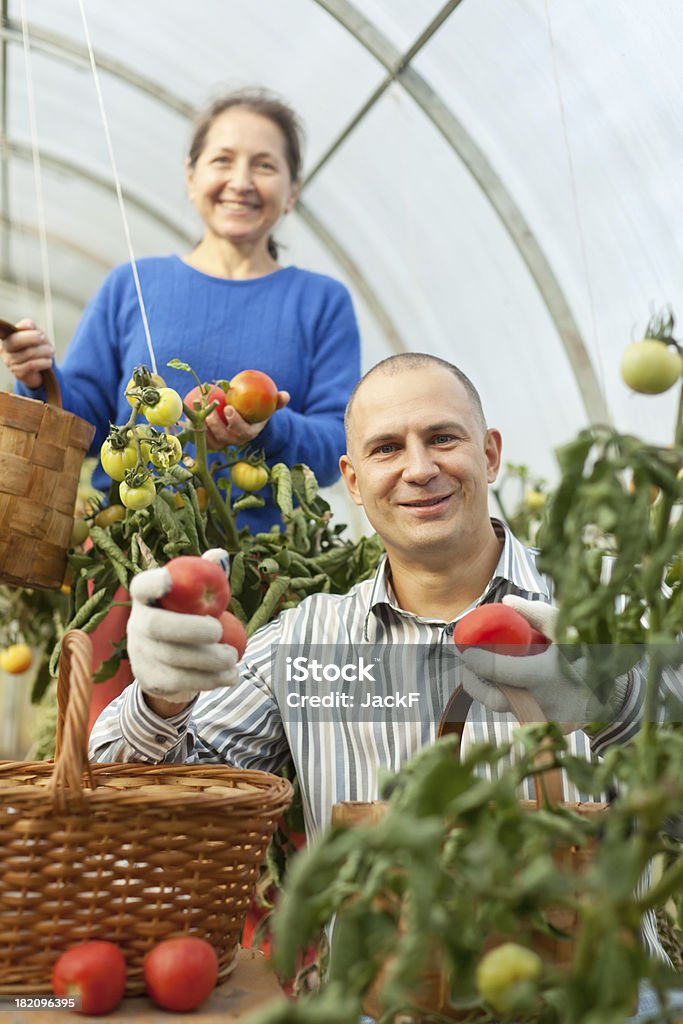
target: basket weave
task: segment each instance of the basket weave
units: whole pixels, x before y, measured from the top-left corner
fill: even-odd
[[[202,765],[88,764],[86,754],[86,726],[90,701],[92,652],[89,636],[75,629],[64,636],[59,674],[57,744],[54,762],[0,762],[0,995],[50,992],[50,971],[59,954],[76,943],[96,938],[119,943],[128,964],[127,995],[143,993],[142,961],[148,949],[163,939],[188,933],[206,939],[217,952],[220,981],[226,978],[234,965],[245,914],[249,906],[268,844],[280,817],[292,800],[289,781],[263,772]]]
[[[59,589],[64,578],[80,472],[83,460],[95,433],[94,426],[61,408],[61,396],[56,376],[51,369],[43,372],[47,403],[0,391],[0,582],[17,586],[44,589]],[[15,329],[10,324],[0,320],[0,339]]]
[[[425,1013],[435,1013],[452,1020],[475,1020],[477,1011],[454,1009],[450,1001],[450,985],[447,971],[441,965],[439,952],[435,951],[433,962],[421,975],[419,989],[412,996],[412,1004]],[[560,968],[568,968],[574,956],[575,940],[571,937],[577,929],[578,915],[572,908],[558,906],[547,909],[546,915],[552,926],[569,937],[563,938],[536,931],[530,937],[530,945],[546,962]],[[562,777],[558,767],[545,772],[541,778],[535,775],[536,801],[521,800],[522,806],[532,813],[546,803],[562,805],[586,817],[603,816],[609,805],[604,803],[573,803],[564,801]],[[389,805],[386,801],[358,802],[337,803],[332,810],[332,823],[352,825],[377,823],[384,815]],[[438,737],[455,733],[461,737],[472,700],[462,688],[458,688],[449,700],[438,729]],[[560,870],[579,874],[593,861],[595,842],[589,838],[584,846],[559,845],[552,850],[553,859]],[[529,691],[500,686],[520,724],[546,722],[544,714]],[[386,1011],[380,1000],[380,994],[387,968],[385,964],[362,1000],[364,1012],[378,1020]],[[490,935],[485,950],[491,949],[507,940],[506,936]],[[539,764],[549,755],[541,751],[538,757]]]

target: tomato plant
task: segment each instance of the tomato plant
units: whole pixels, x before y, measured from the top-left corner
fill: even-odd
[[[217,402],[215,410],[225,424],[225,416],[224,411],[227,401],[227,394],[223,387],[217,384],[202,384],[195,387],[188,392],[184,398],[184,405],[192,411],[197,411],[197,404],[201,409],[206,408],[214,402]]]
[[[542,962],[537,953],[514,942],[507,942],[485,953],[476,968],[476,983],[479,994],[496,1012],[505,1014],[528,1007],[534,995],[534,984],[542,973]]]
[[[140,411],[153,426],[169,427],[177,423],[183,413],[183,404],[180,395],[171,388],[164,387],[162,388],[148,388],[141,391],[142,399]]]
[[[453,639],[458,649],[462,650],[470,646],[480,647],[502,655],[527,655],[532,641],[532,630],[526,619],[513,609],[500,603],[492,603],[479,606],[459,620],[455,627]]]
[[[169,574],[171,583],[169,592],[160,599],[161,606],[167,610],[193,614],[212,615],[218,618],[224,612],[231,596],[229,583],[221,566],[198,556],[184,555],[170,560],[165,567]]]
[[[249,423],[259,423],[270,418],[277,406],[277,397],[278,393],[276,385],[268,375],[258,370],[245,370],[238,374],[230,380],[227,398],[227,402]]]
[[[219,641],[229,645],[236,649],[238,656],[238,660],[242,658],[247,644],[247,634],[245,629],[239,619],[230,612],[224,610],[219,617],[223,628],[223,632]]]
[[[52,988],[55,995],[80,997],[82,1001],[81,1012],[94,1015],[106,1014],[118,1006],[124,996],[126,976],[126,964],[122,953],[118,946],[109,941],[89,941],[73,947],[61,955],[54,964],[52,972]]]
[[[163,940],[147,953],[143,962],[143,972],[147,993],[154,1002],[163,1009],[176,1012],[188,1012],[194,1010],[208,997],[215,987],[218,974],[218,961],[213,947],[205,940],[191,935]]]
[[[248,492],[253,492],[262,489],[267,483],[269,478],[267,469],[263,466],[254,465],[246,461],[242,460],[235,463],[231,468],[231,480],[241,489]]]
[[[12,644],[0,652],[0,669],[9,674],[21,674],[27,671],[31,667],[33,660],[31,648],[25,643]]]
[[[147,474],[146,476],[136,475],[129,479],[120,483],[119,490],[120,499],[124,506],[133,510],[138,510],[146,508],[153,504],[156,494],[156,489],[153,479]]]

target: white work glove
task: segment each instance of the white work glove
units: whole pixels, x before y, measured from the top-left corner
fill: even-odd
[[[152,606],[171,588],[171,578],[167,570],[163,567],[144,571],[135,576],[131,583],[132,610],[127,629],[127,650],[133,672],[143,692],[177,703],[188,703],[200,691],[235,685],[238,680],[237,653],[233,647],[219,642],[222,632],[221,622],[213,616],[179,613]],[[203,558],[222,564],[228,575],[230,558],[223,549],[212,549],[204,553]]]
[[[545,651],[527,656],[500,655],[480,648],[471,647],[459,653],[464,664],[462,684],[468,694],[494,712],[503,713],[512,711],[508,701],[496,684],[528,690],[533,695],[548,721],[556,722],[563,732],[570,732],[598,718],[603,718],[608,710],[599,703],[584,680],[587,670],[582,658],[570,664],[555,643],[551,642]],[[503,597],[503,603],[519,613],[548,639],[554,642],[556,623],[559,611],[555,606],[541,601],[532,601],[513,595]]]

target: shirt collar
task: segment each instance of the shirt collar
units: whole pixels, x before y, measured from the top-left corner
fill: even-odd
[[[479,604],[498,581],[502,580],[512,584],[514,588],[525,594],[538,594],[550,601],[550,591],[547,583],[535,564],[535,551],[528,548],[518,540],[501,520],[492,517],[491,521],[494,531],[503,544],[497,565],[483,594],[473,604]],[[376,633],[376,618],[381,607],[391,608],[397,615],[416,617],[399,607],[391,582],[390,567],[386,553],[381,559],[377,568],[373,582],[364,623],[364,641],[371,642],[370,633]]]

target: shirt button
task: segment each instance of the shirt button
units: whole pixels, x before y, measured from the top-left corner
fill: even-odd
[[[156,735],[155,738],[156,742],[161,744],[165,742],[166,742],[167,738],[166,736],[162,735]]]
[[[451,636],[453,635],[454,631],[454,625],[450,624],[446,626],[445,631],[446,635],[450,637]]]

